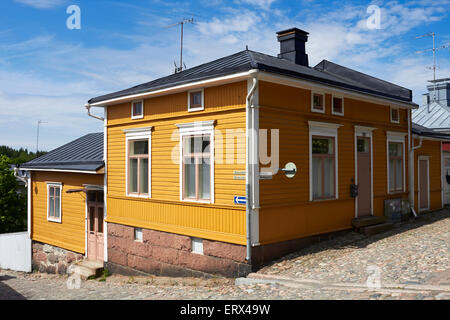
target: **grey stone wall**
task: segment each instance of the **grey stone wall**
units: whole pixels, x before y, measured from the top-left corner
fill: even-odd
[[[33,241],[32,248],[32,268],[37,271],[45,273],[56,274],[67,274],[68,267],[73,263],[84,259],[84,255],[70,251],[57,247],[51,245]]]

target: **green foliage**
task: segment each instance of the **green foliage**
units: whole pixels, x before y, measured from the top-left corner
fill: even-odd
[[[10,159],[4,155],[0,155],[0,233],[6,233],[24,231],[26,230],[27,226],[26,196],[17,192],[18,184],[13,172],[9,167]]]
[[[10,164],[19,164],[27,162],[33,160],[33,159],[42,155],[46,154],[46,152],[40,151],[36,154],[35,152],[30,152],[26,149],[21,148],[19,149],[15,149],[5,146],[0,146],[0,155],[4,155],[8,157],[10,160]]]

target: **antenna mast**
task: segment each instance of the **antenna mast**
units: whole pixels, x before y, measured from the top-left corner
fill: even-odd
[[[450,48],[450,45],[446,44],[439,47],[436,47],[435,40],[435,36],[436,36],[435,32],[429,32],[431,33],[424,34],[416,37],[416,38],[431,37],[432,37],[433,43],[433,48],[419,51],[416,51],[416,53],[421,53],[429,51],[433,51],[433,67],[430,68],[433,70],[433,79],[434,89],[433,100],[431,101],[436,101],[436,67],[437,69],[436,62],[436,51],[437,51],[444,48]]]
[[[182,20],[174,24],[168,26],[165,28],[170,28],[179,25],[181,25],[181,30],[180,49],[180,64],[178,67],[175,63],[175,73],[181,72],[184,69],[186,69],[186,67],[183,63],[183,44],[184,28],[184,24],[189,23],[194,24],[194,19],[193,17],[189,19],[187,19],[183,18]]]

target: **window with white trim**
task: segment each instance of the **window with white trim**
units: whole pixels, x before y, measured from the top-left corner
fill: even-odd
[[[335,96],[333,96],[332,99],[332,114],[336,115],[340,115],[343,116],[344,114],[344,101],[343,97]]]
[[[198,90],[194,90],[188,91],[188,112],[195,111],[199,111],[204,110],[204,91],[205,90],[202,89]]]
[[[388,178],[389,192],[400,192],[404,190],[404,186],[403,184],[404,180],[403,175],[404,175],[403,168],[403,147],[404,143],[400,142],[388,141],[388,167],[389,165],[388,172],[389,170]]]
[[[192,239],[191,237],[191,247],[192,253],[199,254],[204,254],[203,251],[203,239],[193,237]]]
[[[311,111],[316,112],[324,113],[325,111],[325,94],[322,93],[312,92],[311,101]]]
[[[309,125],[310,149],[309,153],[310,161],[310,201],[338,199],[338,133],[338,129],[341,125],[340,124],[309,121]]]
[[[399,123],[400,121],[400,117],[399,110],[400,109],[391,107],[390,110],[390,119],[392,123]]]
[[[180,131],[180,200],[185,201],[190,201],[208,203],[214,203],[214,129],[213,127],[214,121],[205,121],[195,123],[181,124],[177,125]]]
[[[58,183],[48,183],[47,186],[47,193],[48,197],[47,206],[47,220],[50,221],[57,222],[61,223],[61,202],[62,188],[62,184]]]
[[[141,101],[135,101],[131,103],[131,107],[132,119],[139,119],[143,118],[144,114],[144,104],[143,100],[139,100]]]
[[[192,134],[192,135],[183,135],[182,157],[183,161],[183,200],[198,200],[209,201],[211,197],[211,134]]]
[[[151,127],[147,127],[143,128],[129,129],[124,130],[126,133],[126,192],[128,196],[132,196],[149,198],[151,195]]]
[[[335,181],[336,177],[335,154],[335,144],[334,137],[320,136],[312,136],[312,175],[313,177],[312,182],[313,200],[331,199],[335,198]]]

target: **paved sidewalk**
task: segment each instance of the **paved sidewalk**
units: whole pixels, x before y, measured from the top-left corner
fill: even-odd
[[[269,299],[279,300],[310,299],[450,299],[450,211],[447,209],[423,216],[418,220],[405,223],[386,233],[368,238],[352,232],[338,238],[315,245],[285,257],[277,261],[244,279],[238,279],[236,284],[234,279],[215,278],[209,279],[150,277],[130,277],[115,275],[107,277],[105,281],[94,280],[82,281],[79,288],[69,289],[67,276],[33,273],[29,274],[4,270],[0,270],[0,300],[9,299],[75,299],[79,300],[110,299],[188,299],[209,300],[220,299],[224,300]],[[379,284],[382,288],[371,288],[367,286],[368,278],[371,285]]]

